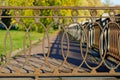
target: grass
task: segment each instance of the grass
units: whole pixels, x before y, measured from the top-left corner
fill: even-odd
[[[41,40],[43,36],[43,33],[34,32],[30,32],[30,36],[29,38],[27,34],[26,37],[26,38],[25,37],[26,32],[22,31],[12,30],[10,30],[10,35],[8,35],[7,36],[5,40],[5,37],[7,33],[7,31],[5,30],[0,30],[0,55],[3,54],[7,53],[5,54],[10,53],[11,44],[12,44],[12,51],[14,51],[18,49],[23,48],[23,45],[24,39],[26,39],[26,40],[26,44],[24,45],[29,46],[30,39],[33,43],[35,40]],[[11,43],[10,41],[10,37],[11,36]],[[6,43],[6,49],[5,46],[5,41]]]

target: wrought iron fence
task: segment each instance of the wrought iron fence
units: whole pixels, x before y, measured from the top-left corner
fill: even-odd
[[[5,7],[1,6],[0,9],[0,21],[1,27],[5,28],[6,34],[0,34],[0,35],[4,36],[4,41],[0,43],[2,43],[4,51],[0,58],[1,58],[0,71],[0,76],[35,76],[37,80],[38,76],[120,76],[120,24],[119,26],[120,22],[119,20],[120,18],[119,14],[115,14],[115,12],[120,10],[120,7],[86,7],[58,6],[48,6],[26,7],[10,7],[12,6]],[[19,24],[24,28],[24,32],[23,43],[22,41],[23,46],[20,51],[14,51],[13,48],[13,42],[11,32],[13,25],[17,25]],[[32,39],[30,30],[34,24],[39,24],[38,28],[42,25],[44,34],[41,40],[38,44],[34,45],[31,39]],[[49,32],[50,28],[54,26],[55,25],[61,29],[54,34],[50,36]],[[15,21],[8,26],[1,20],[6,18],[11,18]],[[31,15],[23,16],[21,12],[25,10],[31,10],[33,11],[33,15]],[[8,16],[2,15],[3,11],[4,10],[8,10],[14,12],[14,15],[10,15]],[[47,10],[51,11],[52,14],[43,16],[40,12]],[[52,19],[48,26],[47,25],[39,19]],[[31,22],[27,25],[20,19],[33,19],[32,22]],[[107,11],[106,15],[100,16],[99,11],[103,11],[101,12]],[[84,11],[91,13],[89,14],[84,14],[84,16],[80,13],[84,12],[85,13]],[[71,13],[67,15],[62,13],[62,11],[64,12],[65,11],[69,13]],[[28,41],[29,46],[27,48],[26,46],[26,42]],[[9,51],[7,51],[7,45],[9,44]],[[8,44],[7,42],[8,40],[9,42]]]

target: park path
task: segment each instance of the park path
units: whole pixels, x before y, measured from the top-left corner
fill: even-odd
[[[80,45],[78,41],[77,42],[74,40],[70,40],[69,38],[69,54],[67,60],[67,61],[69,64],[70,65],[66,64],[65,63],[62,67],[61,65],[64,60],[64,59],[61,53],[62,53],[61,46],[61,41],[63,34],[63,32],[62,31],[58,31],[56,32],[49,37],[50,41],[50,54],[47,60],[48,60],[49,64],[53,66],[55,68],[61,66],[59,70],[59,72],[72,72],[71,68],[72,69],[78,66],[79,66],[83,59],[82,58],[80,52],[80,48],[79,44]],[[14,57],[11,58],[9,63],[3,68],[2,67],[1,73],[13,73],[18,72],[19,69],[20,73],[33,73],[34,71],[33,67],[36,68],[40,68],[40,72],[43,73],[52,73],[53,71],[54,70],[50,68],[48,64],[45,63],[45,58],[42,51],[42,42],[40,42],[37,44],[32,46],[31,53],[31,55],[29,56],[27,56],[27,60],[26,61],[26,56],[22,54],[23,55],[18,55]],[[88,55],[87,62],[91,64],[91,65],[95,65],[98,64],[92,56]],[[66,57],[67,47],[67,41],[65,36],[63,42],[63,48],[64,54]],[[85,72],[89,71],[89,69],[83,66],[82,68],[77,71],[81,72]],[[44,40],[46,46],[44,46],[45,52],[49,51],[48,50],[48,46],[47,39]],[[7,79],[9,78],[0,78],[0,80],[4,79],[5,80],[17,80],[17,79],[19,80],[20,78],[14,78],[10,77],[12,78]],[[33,80],[33,78],[24,78],[22,76],[21,79],[26,80]],[[82,80],[87,79],[85,78],[80,78],[78,79],[76,77],[76,80]],[[69,80],[72,78],[65,78],[65,80]],[[101,78],[100,80],[105,80],[103,79],[107,80],[105,78]],[[55,80],[52,78],[47,79],[50,80],[48,79],[53,80]],[[93,77],[92,80],[93,80],[97,80],[95,79]],[[89,80],[91,80],[92,79],[90,79],[86,78],[88,79]],[[25,52],[28,53],[28,51]],[[58,80],[60,79],[58,78],[57,78]],[[114,80],[114,78],[112,79]],[[56,80],[56,77],[55,79]]]
[[[4,73],[11,73],[17,71],[15,70],[20,70],[20,72],[28,72],[30,73],[35,71],[29,66],[31,65],[33,67],[41,67],[39,66],[44,65],[45,72],[46,71],[48,70],[50,72],[52,71],[45,62],[45,58],[42,51],[43,51],[42,48],[43,50],[42,46],[42,42],[40,42],[37,44],[32,46],[31,53],[31,55],[27,55],[29,52],[27,49],[26,53],[26,57],[24,54],[17,55],[13,57],[10,59],[10,63],[7,64],[2,71]],[[60,66],[62,63],[64,59],[63,58],[61,50],[61,41],[63,33],[62,31],[57,31],[49,37],[50,45],[50,53],[48,59],[49,62],[52,66],[57,67],[55,66]],[[80,45],[76,43],[71,42],[73,43],[71,45],[76,47],[70,47],[71,50],[69,55],[68,58],[69,62],[71,66],[76,66],[77,64],[77,67],[79,62],[80,64],[79,59],[81,58],[80,54],[77,54],[81,51],[77,50],[80,48],[78,46]],[[45,42],[44,46],[45,44],[44,48],[45,54],[48,50],[48,42],[47,44],[48,39],[47,38],[43,41]],[[64,45],[63,43],[64,53],[66,53],[66,39],[67,38],[64,38],[65,41],[63,41]],[[70,67],[65,64],[61,69],[62,72],[64,70],[62,70],[64,66],[67,67],[66,70],[67,69],[66,71],[71,71],[71,68],[68,68],[68,67]],[[25,63],[29,63],[28,65]],[[23,65],[25,65],[24,67],[23,69]],[[86,70],[82,70],[80,71],[84,71]],[[27,58],[27,62],[26,60]],[[47,54],[46,55],[47,57]]]

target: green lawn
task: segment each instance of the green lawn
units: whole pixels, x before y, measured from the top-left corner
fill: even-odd
[[[22,31],[11,30],[10,33],[11,37],[12,47],[12,51],[13,51],[17,49],[23,48],[23,44],[25,37],[26,32]],[[10,36],[8,35],[7,34],[6,43],[6,49],[5,51],[5,47],[4,49],[5,45],[5,38],[7,31],[5,30],[0,30],[0,54],[4,54],[5,52],[6,51],[6,54],[7,53],[11,52],[10,51],[10,46],[11,48],[10,43]],[[41,40],[43,36],[43,33],[34,32],[30,32],[30,36],[29,38],[27,34],[26,39],[26,44],[24,45],[29,46],[29,41],[30,43],[29,39],[30,40],[33,42],[36,40]]]

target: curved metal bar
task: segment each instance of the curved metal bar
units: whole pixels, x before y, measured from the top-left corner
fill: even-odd
[[[88,54],[88,47],[87,48],[86,53],[84,59],[85,57],[85,63],[87,66],[88,67],[92,70],[96,70],[97,69],[102,65],[103,61],[102,59],[99,64],[95,67],[91,67],[86,61]],[[100,47],[101,43],[99,39],[98,43],[99,41],[99,47],[98,47],[100,54],[101,60],[102,58],[102,54],[100,50],[102,49]],[[97,24],[98,26],[96,27],[100,27],[99,28],[102,32],[103,34],[103,30],[101,26],[98,22],[94,22],[93,24]],[[89,36],[86,37],[88,43],[88,39],[87,37]],[[85,30],[88,26],[84,29]],[[87,43],[87,47],[88,45]],[[96,34],[96,33],[95,32],[95,34]],[[87,35],[87,34],[86,33],[86,35]],[[101,35],[100,34],[100,36],[101,36]],[[100,37],[99,36],[99,38],[100,38]]]
[[[116,25],[116,27],[118,28],[117,30],[120,31],[120,27],[119,24],[116,23],[116,22],[109,22],[105,27],[104,29],[107,28],[109,29],[110,27],[113,27],[113,26],[107,26],[111,24],[113,24]],[[115,70],[116,69],[119,67],[120,64],[120,62],[115,67],[111,67],[107,65],[107,63],[105,62],[105,60],[104,60],[104,63],[107,66],[107,68],[109,68],[111,70],[111,68]],[[120,45],[119,44],[117,44],[117,42],[116,43],[113,42],[113,43],[111,42],[111,44],[115,45],[114,44]],[[108,42],[108,47],[110,42]],[[119,51],[119,46],[116,47],[118,48]],[[105,57],[105,55],[108,53],[105,53],[104,57]],[[117,53],[114,53],[114,54],[117,54]],[[114,33],[112,33],[113,35]],[[115,27],[114,27],[115,28]],[[109,32],[108,32],[109,33]],[[119,34],[119,33],[118,33]],[[110,35],[110,34],[109,35]],[[115,39],[115,38],[114,39]],[[108,41],[109,41],[109,40]],[[113,40],[112,41],[113,41]],[[118,43],[119,43],[119,42]],[[109,47],[108,48],[109,48]],[[119,55],[119,54],[118,54]]]

